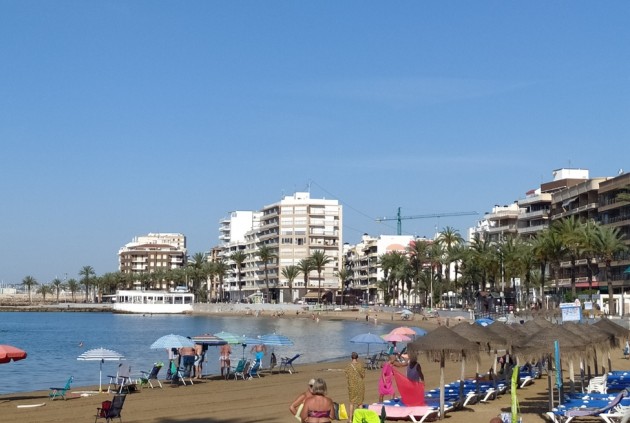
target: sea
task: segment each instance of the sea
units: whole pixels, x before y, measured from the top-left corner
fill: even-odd
[[[78,361],[77,357],[89,349],[102,348],[114,350],[125,357],[124,363],[130,365],[132,376],[139,375],[141,371],[150,371],[156,361],[167,362],[168,358],[165,349],[154,350],[150,348],[151,344],[162,336],[170,334],[192,336],[223,331],[255,338],[261,335],[275,333],[286,336],[294,342],[292,346],[272,347],[277,359],[301,354],[294,364],[334,361],[347,358],[353,350],[362,355],[382,350],[383,345],[354,344],[349,341],[353,336],[364,333],[386,334],[396,325],[383,322],[376,325],[363,319],[355,320],[313,320],[309,318],[293,318],[221,317],[205,315],[135,315],[98,312],[0,312],[0,344],[9,344],[27,351],[28,357],[22,361],[0,364],[0,394],[41,390],[47,390],[53,386],[64,386],[70,376],[74,377],[73,387],[108,385],[110,375],[116,375],[119,361]],[[209,346],[204,367],[204,375],[220,375],[218,347]],[[250,347],[244,348],[234,344],[232,356],[235,362],[240,357],[251,357]],[[166,376],[166,370],[162,369],[161,379]]]

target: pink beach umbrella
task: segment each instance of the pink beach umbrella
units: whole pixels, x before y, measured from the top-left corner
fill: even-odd
[[[411,338],[405,335],[401,334],[396,334],[390,333],[388,334],[382,336],[382,337],[385,341],[392,342],[407,342],[411,341]]]
[[[408,336],[413,336],[417,335],[416,331],[409,327],[405,326],[401,326],[394,329],[389,333],[392,334],[398,334]]]

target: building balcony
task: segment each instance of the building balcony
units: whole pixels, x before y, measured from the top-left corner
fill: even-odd
[[[549,226],[547,225],[535,225],[537,226],[533,226],[518,228],[518,232],[519,234],[530,235],[541,231],[547,227]]]
[[[537,218],[548,218],[549,214],[549,210],[540,210],[536,211],[524,212],[519,215],[518,220],[529,220]]]
[[[489,221],[493,221],[504,219],[508,219],[512,218],[515,219],[519,217],[520,215],[520,211],[518,210],[499,210],[501,211],[491,212],[484,215],[484,218]]]
[[[517,225],[515,224],[509,224],[507,225],[498,226],[490,227],[488,228],[488,232],[489,234],[510,233],[516,233],[517,231]]]

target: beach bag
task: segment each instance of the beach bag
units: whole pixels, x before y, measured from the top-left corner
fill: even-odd
[[[337,420],[347,420],[348,418],[348,416],[346,408],[344,403],[340,403],[338,409],[338,414],[337,412],[338,417]]]
[[[300,404],[295,415],[295,417],[300,423],[301,421],[301,414],[304,404]]]
[[[112,404],[112,401],[108,400],[104,401],[103,401],[100,409],[99,416],[102,417],[107,417],[107,416]]]

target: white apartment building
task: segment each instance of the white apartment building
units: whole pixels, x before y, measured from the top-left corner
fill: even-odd
[[[260,226],[260,219],[263,212],[249,211],[233,211],[225,218],[220,221],[219,236],[221,243],[219,246],[220,250],[218,257],[223,260],[230,266],[231,270],[225,277],[222,289],[220,293],[214,293],[214,296],[221,294],[225,300],[240,300],[246,291],[250,293],[255,284],[250,283],[247,289],[247,278],[248,268],[250,276],[252,275],[253,259],[250,255],[256,250],[255,246],[255,235]],[[238,271],[236,263],[231,259],[231,255],[237,251],[242,251],[248,256],[241,269],[240,281],[242,285],[240,291],[238,286],[239,278]],[[252,246],[252,239],[254,240],[254,244]]]
[[[347,293],[356,297],[357,302],[366,303],[379,303],[383,301],[384,296],[378,285],[379,281],[384,280],[384,273],[382,269],[379,265],[379,258],[383,255],[395,251],[405,253],[410,243],[416,239],[412,236],[404,235],[382,235],[375,237],[364,234],[360,242],[354,245],[344,245],[345,266],[349,273],[347,291]]]

